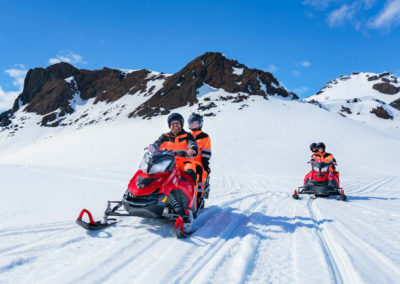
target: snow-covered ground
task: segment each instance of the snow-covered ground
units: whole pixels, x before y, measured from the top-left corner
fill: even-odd
[[[212,162],[211,193],[204,210],[196,220],[194,234],[186,240],[176,239],[171,232],[172,224],[161,220],[134,218],[121,219],[118,224],[99,231],[87,232],[74,223],[81,208],[90,209],[96,217],[101,217],[107,200],[120,200],[130,178],[136,171],[145,147],[166,130],[166,116],[148,120],[120,118],[77,129],[73,127],[39,129],[35,124],[18,131],[14,136],[0,135],[0,211],[2,219],[0,223],[0,283],[291,283],[398,283],[400,276],[400,176],[399,131],[381,132],[370,126],[302,102],[290,101],[272,97],[267,100],[253,96],[243,105],[215,100],[217,107],[212,109],[218,115],[205,118],[204,129],[212,138],[213,153]],[[301,185],[304,175],[309,169],[306,161],[310,158],[309,143],[323,141],[338,161],[342,185],[348,197],[347,203],[329,199],[313,199],[306,197],[298,201],[291,198],[294,188]],[[177,110],[187,117],[193,109],[184,107]]]

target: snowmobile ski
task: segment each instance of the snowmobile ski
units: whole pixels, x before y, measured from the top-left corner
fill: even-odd
[[[180,216],[179,215],[175,222],[174,226],[175,232],[176,237],[179,238],[186,238],[190,236],[193,232],[186,232],[184,227],[184,223],[182,217]]]
[[[109,218],[105,221],[107,222],[101,221],[94,221],[94,220],[91,213],[87,209],[83,209],[79,215],[76,221],[77,224],[87,230],[96,230],[104,228],[114,224],[117,223],[117,219],[111,218]],[[85,213],[88,215],[89,219],[89,223],[82,220],[82,218]]]

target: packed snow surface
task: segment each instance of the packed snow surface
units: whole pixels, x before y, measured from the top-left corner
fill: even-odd
[[[172,224],[167,221],[134,217],[122,219],[115,225],[99,231],[88,232],[77,226],[74,221],[82,208],[90,209],[96,218],[101,218],[108,200],[120,200],[131,177],[137,169],[145,146],[154,141],[162,132],[166,132],[166,116],[145,120],[122,117],[77,129],[73,127],[49,128],[38,127],[34,116],[27,120],[27,125],[13,136],[0,131],[0,211],[2,219],[0,226],[0,283],[263,283],[398,283],[400,276],[400,176],[399,130],[388,133],[378,131],[367,125],[305,103],[274,98],[255,97],[246,102],[247,108],[238,104],[215,100],[215,116],[205,117],[204,129],[212,138],[211,192],[205,208],[194,223],[195,232],[187,240],[176,239],[171,232]],[[330,199],[304,197],[297,201],[291,198],[294,189],[302,184],[303,177],[309,169],[307,162],[310,157],[309,143],[323,141],[327,144],[327,150],[335,155],[341,175],[342,186],[348,196],[347,202]],[[176,110],[186,117],[195,109],[188,106]],[[211,99],[216,92],[203,94],[202,98]]]

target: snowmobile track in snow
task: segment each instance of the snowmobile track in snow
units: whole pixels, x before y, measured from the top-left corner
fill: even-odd
[[[315,213],[313,211],[313,204],[316,199],[310,197],[307,203],[307,207],[310,215],[316,227],[316,231],[315,231],[317,235],[323,252],[334,283],[344,283],[342,275],[338,267],[337,261],[335,259],[334,255],[332,254],[332,250],[328,244],[327,240],[325,239],[322,231],[323,229],[320,223],[321,219],[317,217]]]
[[[140,244],[140,249],[133,254],[126,255],[122,253],[124,250],[128,250],[135,243],[128,244],[102,261],[96,266],[96,270],[90,271],[78,277],[79,280],[93,279],[92,277],[95,273],[97,276],[94,282],[104,282],[112,276],[116,274],[125,272],[125,268],[128,266],[134,266],[137,270],[141,271],[141,277],[137,276],[135,281],[140,282],[140,279],[151,273],[153,267],[157,267],[158,264],[157,259],[163,259],[176,250],[179,250],[181,246],[181,242],[186,240],[171,239],[172,236],[169,230],[165,230],[161,232],[161,237],[156,234],[150,238],[146,238],[145,243]],[[230,200],[221,204],[222,208],[213,206],[201,212],[194,225],[197,231],[192,234],[187,241],[195,237],[197,232],[213,216],[223,211],[225,206],[226,207],[250,198],[257,198],[261,195],[272,194],[268,192],[266,193],[255,193]],[[173,225],[161,220],[154,220],[158,223],[161,224],[164,229]],[[145,258],[139,256],[144,254],[148,256]],[[135,230],[134,224],[131,229]],[[117,229],[118,225],[114,228]]]
[[[213,260],[224,247],[226,252],[230,248],[236,245],[236,241],[231,244],[227,244],[226,240],[231,238],[234,233],[244,224],[245,224],[249,217],[266,198],[261,198],[263,199],[258,200],[251,204],[251,206],[242,212],[242,215],[229,225],[220,233],[217,241],[211,244],[209,249],[206,254],[198,257],[199,258],[194,257],[195,259],[199,259],[191,268],[190,270],[183,273],[184,276],[178,275],[172,279],[172,282],[183,283],[187,283],[190,281],[195,281],[197,276],[209,262]]]

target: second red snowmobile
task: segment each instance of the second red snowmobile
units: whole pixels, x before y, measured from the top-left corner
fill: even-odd
[[[314,197],[327,197],[332,196],[339,195],[339,199],[343,201],[347,199],[346,195],[344,194],[344,190],[340,187],[340,183],[338,175],[329,170],[330,164],[322,162],[315,162],[311,164],[312,170],[305,176],[303,186],[295,190],[292,196],[295,199],[300,199],[299,194],[311,194],[316,196]]]

